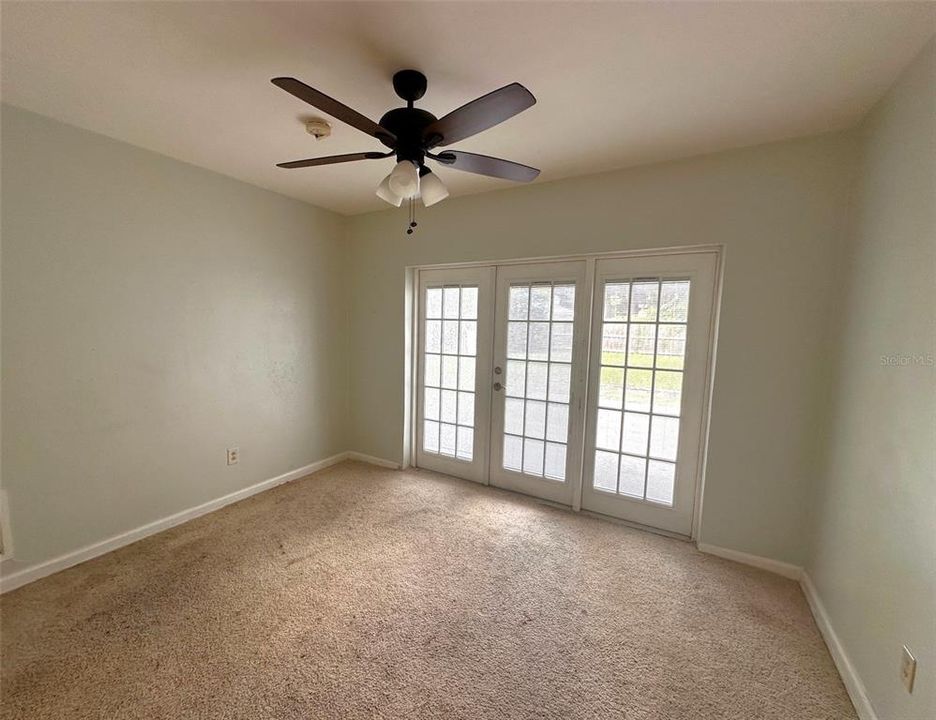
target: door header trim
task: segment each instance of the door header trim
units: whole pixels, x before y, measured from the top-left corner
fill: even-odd
[[[609,251],[548,256],[537,256],[503,259],[446,263],[409,265],[405,266],[406,271],[417,270],[460,269],[476,267],[489,267],[519,264],[558,262],[595,259],[608,259],[642,257],[652,257],[679,254],[696,253],[709,253],[717,255],[724,255],[725,249],[725,244],[705,244],[701,245],[675,246],[634,250]]]

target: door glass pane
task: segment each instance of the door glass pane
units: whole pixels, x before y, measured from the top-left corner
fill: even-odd
[[[523,472],[527,474],[541,476],[543,475],[544,460],[544,444],[541,440],[537,440],[529,438],[524,438],[523,445]]]
[[[575,286],[571,284],[565,285],[557,284],[553,286],[553,296],[552,319],[555,322],[568,321],[574,321],[574,308]]]
[[[511,286],[509,290],[509,300],[508,302],[509,310],[508,320],[515,320],[526,321],[528,318],[528,312],[530,289],[526,284],[522,286]]]
[[[563,363],[550,363],[548,397],[549,401],[568,403],[570,395],[571,369],[571,365]]]
[[[526,364],[524,361],[508,360],[507,364],[505,386],[505,394],[510,397],[524,397],[526,380]]]
[[[439,423],[434,421],[424,420],[423,444],[425,452],[438,453],[439,445]]]
[[[653,416],[652,420],[650,442],[650,456],[655,458],[673,461],[677,459],[678,434],[679,430],[679,419],[661,416]]]
[[[659,289],[659,281],[640,281],[631,283],[630,322],[655,322],[657,318],[657,304]]]
[[[423,450],[428,453],[469,461],[473,459],[474,443],[475,356],[477,352],[477,322],[478,286],[455,286],[440,288],[426,288],[425,295],[424,355]]]
[[[468,356],[472,356],[476,355],[477,330],[477,321],[462,321],[459,325],[459,330],[460,334],[458,350],[459,354]]]
[[[428,420],[439,420],[440,404],[440,390],[435,388],[426,388],[424,394],[424,417]]]
[[[550,341],[550,357],[555,361],[567,362],[571,363],[572,359],[572,344],[573,330],[572,323],[560,322],[554,322],[552,325]]]
[[[547,428],[547,439],[555,442],[559,442],[563,443],[567,442],[568,430],[568,405],[560,403],[549,403],[548,409]]]
[[[532,360],[536,360],[545,361],[549,359],[550,322],[530,322],[529,327],[527,357]]]
[[[643,498],[645,480],[646,464],[647,462],[645,458],[636,457],[628,455],[621,455],[620,460],[618,492],[627,495],[639,498]]]
[[[546,393],[549,369],[548,363],[536,362],[527,363],[527,375],[526,390],[525,397],[544,400],[548,397]]]
[[[625,394],[626,400],[625,409],[629,410],[649,413],[651,408],[651,391],[653,380],[653,372],[649,370],[644,370],[629,368],[626,373],[626,390]]]
[[[525,402],[521,399],[509,397],[505,399],[504,424],[504,429],[506,433],[522,436],[524,425],[524,410]]]
[[[650,460],[648,464],[648,472],[646,488],[646,499],[652,501],[672,506],[675,486],[675,464],[673,463]]]
[[[508,324],[507,355],[508,358],[526,358],[527,336],[527,323],[510,321]]]
[[[446,422],[452,424],[456,424],[457,416],[457,393],[453,390],[441,390],[441,409],[440,418],[442,422]]]
[[[624,415],[624,419],[622,431],[621,448],[624,452],[637,455],[646,455],[647,447],[650,415],[627,412]]]
[[[456,425],[451,424],[441,423],[439,433],[439,454],[451,456],[455,456],[456,452]]]
[[[530,290],[530,301],[529,320],[549,320],[551,315],[552,293],[551,285],[534,285]]]
[[[566,445],[563,443],[557,443],[547,442],[545,452],[544,475],[549,478],[559,480],[563,480],[565,475],[566,459]]]
[[[457,412],[459,425],[469,427],[473,427],[475,423],[474,418],[474,392],[458,392],[458,401]]]
[[[522,471],[522,458],[523,454],[522,445],[522,436],[504,435],[503,466],[508,470],[518,471]]]
[[[627,322],[629,315],[630,282],[618,283],[605,283],[604,304],[604,311],[603,318],[605,322]]]
[[[665,281],[661,283],[659,318],[660,322],[669,322],[686,323],[688,319],[689,281]]]
[[[458,357],[454,355],[443,355],[441,359],[442,365],[442,387],[454,389],[457,388],[458,366]]]
[[[477,319],[478,301],[478,287],[461,287],[461,319],[466,320]]]
[[[574,328],[575,285],[567,282],[537,282],[512,284],[508,289],[507,360],[505,383],[503,465],[505,469],[559,481],[565,480],[569,419],[571,368]]]
[[[597,419],[595,444],[597,448],[616,451],[620,450],[621,432],[621,413],[615,410],[599,409]]]
[[[442,353],[454,355],[458,355],[458,344],[459,340],[458,333],[458,322],[453,320],[446,320],[442,322]]]
[[[457,426],[457,457],[461,459],[471,461],[473,450],[473,429],[469,427]]]
[[[621,366],[625,366],[625,353],[627,345],[628,331],[628,325],[625,323],[605,323],[602,332],[602,356],[604,364]]]
[[[618,454],[610,452],[598,450],[595,454],[593,485],[597,489],[615,492],[617,485],[617,476]]]
[[[601,332],[601,365],[598,375],[598,405],[595,418],[595,451],[592,488],[650,502],[672,506],[675,490],[683,377],[685,364],[690,280],[642,280],[636,281],[609,281],[604,284]]]
[[[631,324],[628,339],[627,365],[631,367],[653,367],[655,341],[656,337],[656,325],[640,323],[641,324]]]
[[[443,292],[441,288],[429,288],[426,294],[426,319],[437,319],[442,317],[442,296]]]
[[[545,437],[547,404],[542,401],[526,400],[525,414],[524,435],[531,438],[542,439]]]
[[[615,367],[602,367],[600,372],[599,387],[599,394],[598,403],[600,407],[621,408],[623,395],[624,369]]]
[[[475,379],[475,364],[476,362],[474,357],[459,357],[459,364],[458,388],[464,391],[473,392]]]
[[[443,318],[456,319],[460,316],[460,287],[446,287],[443,291]]]
[[[665,324],[659,326],[656,359],[655,364],[657,368],[674,369],[682,370],[684,366],[687,325]]]

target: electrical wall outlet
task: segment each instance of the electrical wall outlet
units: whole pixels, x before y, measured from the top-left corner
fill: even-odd
[[[227,465],[233,465],[239,462],[239,447],[234,447],[227,450]]]
[[[901,667],[900,671],[902,682],[908,693],[912,693],[916,670],[917,661],[907,647],[903,646],[902,650]]]

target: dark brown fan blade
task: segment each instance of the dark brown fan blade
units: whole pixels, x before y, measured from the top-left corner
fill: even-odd
[[[462,151],[446,151],[436,156],[430,156],[438,161],[450,167],[463,171],[520,182],[529,182],[535,179],[540,171],[535,168],[511,161]]]
[[[334,164],[369,159],[378,159],[388,157],[394,153],[365,152],[306,159],[276,164],[279,168],[299,168]]]
[[[272,83],[323,112],[376,138],[387,141],[391,145],[396,143],[395,135],[370,119],[336,100],[294,78],[286,77],[279,77],[271,80]]]
[[[532,93],[519,83],[513,83],[479,98],[453,111],[432,123],[424,131],[423,136],[429,147],[446,146],[467,138],[496,125],[510,118],[535,104],[536,100]]]

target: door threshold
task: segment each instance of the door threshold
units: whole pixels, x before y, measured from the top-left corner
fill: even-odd
[[[654,527],[593,511],[582,509],[578,513],[597,519],[609,521],[613,523],[623,525],[627,527],[686,542],[693,542],[690,536],[659,528]]]
[[[541,499],[528,495],[523,496],[530,497],[538,502],[552,507],[600,520],[606,521],[633,529],[642,531],[686,542],[692,542],[691,537],[671,531],[646,525],[594,511],[583,509],[576,511],[569,505]],[[514,492],[508,489],[507,492]]]
[[[529,499],[538,504],[547,506],[552,508],[609,522],[630,528],[685,542],[692,542],[692,537],[667,530],[646,525],[594,511],[583,509],[576,511],[569,505],[545,499],[521,492],[444,473],[426,468],[421,468],[417,466],[412,466],[414,469],[435,474],[476,485],[481,485],[496,491]]]

